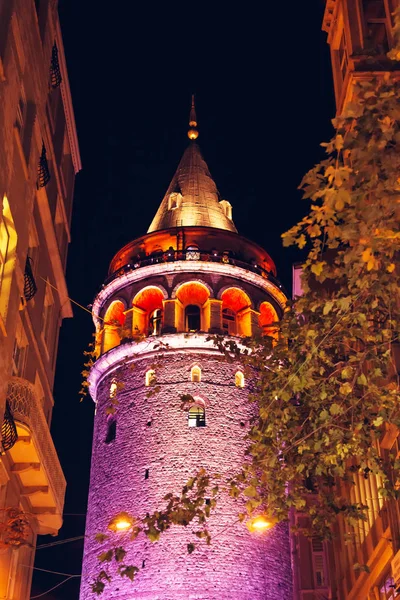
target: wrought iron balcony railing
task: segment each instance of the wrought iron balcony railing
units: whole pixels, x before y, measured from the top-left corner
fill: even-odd
[[[28,255],[25,263],[24,282],[24,296],[27,301],[31,300],[35,295],[37,291],[37,287],[33,273],[31,263],[31,259]]]
[[[42,147],[41,155],[40,157],[38,166],[37,189],[39,189],[46,186],[49,181],[51,177],[46,154],[46,148],[43,142]]]
[[[156,253],[143,257],[133,257],[130,263],[122,267],[114,272],[105,280],[104,285],[106,285],[115,279],[131,271],[147,266],[155,264],[179,261],[193,261],[212,262],[232,265],[258,274],[270,281],[285,293],[285,291],[279,280],[269,271],[260,266],[253,260],[247,260],[243,257],[234,256],[227,252],[206,251],[197,249],[188,249],[184,251],[177,251],[172,248],[164,252]]]
[[[9,404],[7,400],[1,431],[1,448],[3,453],[12,448],[15,444],[17,440],[18,436],[16,427],[12,412]]]
[[[33,385],[25,379],[16,377],[12,377],[8,385],[7,399],[16,422],[19,422],[28,427],[42,464],[44,469],[57,506],[58,513],[62,515],[66,486],[66,482],[54,445],[44,413],[41,404],[37,398]]]

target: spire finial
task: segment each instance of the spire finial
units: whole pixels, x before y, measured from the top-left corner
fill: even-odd
[[[193,140],[197,139],[199,134],[197,130],[197,120],[195,106],[194,95],[192,95],[192,100],[190,113],[189,124],[190,130],[189,128],[188,135],[189,139]]]

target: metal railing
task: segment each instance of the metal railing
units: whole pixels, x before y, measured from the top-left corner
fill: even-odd
[[[54,445],[44,413],[41,405],[37,398],[33,385],[26,380],[18,377],[12,377],[8,385],[7,400],[10,406],[15,421],[17,421],[28,427],[30,431],[39,455],[40,461],[46,473],[57,507],[59,514],[62,514],[66,486],[66,482]]]
[[[140,268],[151,265],[179,261],[191,261],[212,262],[231,265],[256,273],[270,281],[285,293],[283,286],[273,274],[259,265],[253,260],[246,260],[242,257],[233,256],[228,252],[207,251],[196,249],[188,249],[184,251],[177,251],[169,248],[169,250],[143,257],[133,257],[129,264],[125,265],[113,273],[105,280],[104,285],[108,284],[115,279],[125,274]]]
[[[1,448],[3,453],[12,448],[15,444],[17,440],[18,436],[15,423],[12,412],[10,406],[8,402],[6,402],[6,406],[3,421],[1,428]]]

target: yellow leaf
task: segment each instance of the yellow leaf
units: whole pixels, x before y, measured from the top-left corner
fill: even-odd
[[[391,273],[393,272],[395,268],[395,264],[393,263],[391,263],[387,268],[387,272]]]
[[[371,248],[367,248],[363,251],[362,256],[362,260],[367,263],[369,262],[372,253],[372,249]]]
[[[324,261],[320,261],[318,262],[317,262],[311,266],[311,272],[318,276],[322,274],[323,268],[326,263]]]

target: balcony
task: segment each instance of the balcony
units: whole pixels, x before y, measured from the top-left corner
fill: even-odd
[[[41,404],[37,399],[33,385],[24,379],[16,377],[12,377],[8,385],[7,398],[17,429],[18,439],[14,446],[7,452],[12,461],[11,471],[19,478],[21,486],[21,494],[29,499],[32,513],[36,516],[39,526],[38,533],[43,534],[56,534],[61,526],[66,484],[64,476]]]
[[[219,263],[236,266],[258,274],[267,279],[283,291],[283,286],[273,274],[259,265],[253,260],[247,260],[243,257],[239,256],[233,256],[228,252],[204,251],[197,249],[188,249],[185,251],[177,251],[173,249],[158,253],[154,253],[148,256],[132,258],[131,262],[118,269],[114,272],[105,280],[104,285],[108,284],[115,279],[127,273],[146,266],[163,263],[179,261],[195,261]]]

